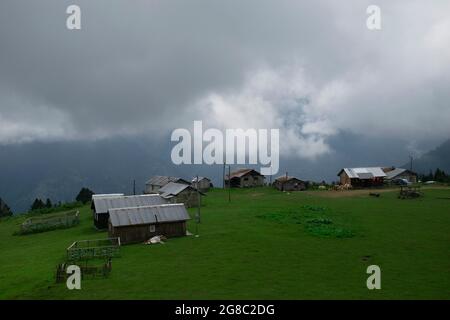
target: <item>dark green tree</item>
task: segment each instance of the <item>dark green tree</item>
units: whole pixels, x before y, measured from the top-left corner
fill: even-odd
[[[36,198],[33,203],[31,207],[31,210],[37,210],[45,208],[45,204],[44,203],[41,199],[37,198]]]
[[[13,214],[8,205],[0,198],[0,218],[3,217],[12,216]]]
[[[47,199],[45,205],[46,208],[53,208],[51,207],[53,206],[51,201],[48,197]]]
[[[90,201],[91,201],[92,197],[92,196],[94,193],[94,192],[87,188],[82,188],[78,194],[76,198],[76,201],[81,202],[84,204],[85,204]]]
[[[445,171],[438,168],[437,168],[434,174],[434,180],[440,182],[448,182],[450,180],[448,175],[445,172]]]

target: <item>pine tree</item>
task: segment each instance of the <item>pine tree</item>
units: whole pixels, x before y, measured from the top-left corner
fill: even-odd
[[[8,205],[0,198],[0,217],[3,217],[12,216],[13,214]]]
[[[92,196],[94,193],[94,192],[87,188],[82,188],[78,194],[76,198],[76,201],[81,202],[84,204],[85,204],[90,201],[91,201],[92,197]]]
[[[45,205],[46,208],[53,208],[51,207],[53,206],[51,201],[48,197],[47,199]]]
[[[36,198],[33,203],[31,207],[31,210],[38,210],[44,208],[45,208],[45,206],[44,202],[40,199]]]

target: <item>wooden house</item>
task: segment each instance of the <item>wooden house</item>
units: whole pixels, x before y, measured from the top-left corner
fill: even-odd
[[[194,188],[199,188],[200,191],[205,192],[206,192],[213,186],[211,181],[209,178],[203,177],[198,177],[198,183],[197,181],[197,177],[195,177],[192,179],[191,186]]]
[[[183,203],[188,208],[197,206],[199,201],[198,196],[202,196],[205,194],[201,191],[197,192],[198,190],[189,185],[171,182],[159,189],[159,195],[170,203]]]
[[[183,179],[178,177],[164,176],[153,176],[153,177],[149,179],[146,183],[145,188],[145,194],[158,193],[159,189],[163,187],[169,183],[172,182],[183,184],[190,185],[191,183]]]
[[[282,176],[278,178],[273,182],[273,186],[277,189],[281,191],[302,191],[306,189],[306,183],[303,181],[297,178],[290,176]]]
[[[410,170],[402,168],[392,168],[390,169],[386,169],[384,170],[386,174],[385,180],[388,182],[392,181],[395,179],[405,179],[410,182],[412,183],[416,183],[417,181],[417,174],[414,172]]]
[[[152,194],[150,195],[120,196],[108,197],[105,196],[101,197],[93,197],[91,207],[93,215],[94,220],[94,224],[97,229],[104,229],[108,228],[108,221],[109,215],[108,211],[111,209],[131,207],[149,206],[156,205],[167,204],[166,200],[158,195]]]
[[[257,171],[253,169],[241,169],[231,173],[230,176],[226,175],[225,180],[226,187],[230,186],[233,188],[238,188],[255,187],[264,186],[265,181],[265,177]]]
[[[368,167],[366,168],[345,168],[341,169],[337,175],[340,177],[340,184],[359,188],[382,186],[385,178],[386,174],[381,167]]]
[[[124,244],[144,242],[157,235],[162,235],[168,238],[173,237],[180,237],[186,235],[186,221],[190,219],[188,212],[183,204],[164,204],[164,205],[110,209],[109,212],[109,220],[108,229],[109,237],[114,238],[120,238],[120,242]]]

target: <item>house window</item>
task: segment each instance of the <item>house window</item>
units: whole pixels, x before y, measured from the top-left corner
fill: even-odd
[[[151,233],[155,232],[156,230],[155,225],[150,225],[149,230]]]

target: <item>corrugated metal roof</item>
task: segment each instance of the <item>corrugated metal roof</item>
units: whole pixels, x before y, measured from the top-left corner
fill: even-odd
[[[197,191],[197,188],[191,187],[193,186],[172,182],[169,183],[158,190],[160,196],[166,199],[172,198],[172,197],[176,196],[186,189],[191,189],[189,190]],[[201,195],[205,195],[202,191],[198,191]]]
[[[378,177],[386,177],[385,173],[381,167],[369,167],[365,168],[345,168],[340,171],[340,172],[345,171],[349,178],[368,179],[370,179]]]
[[[160,189],[159,190],[159,191],[163,197],[170,195],[177,195],[181,192],[187,188],[190,188],[190,186],[183,184],[172,182],[170,182]]]
[[[289,177],[283,176],[281,176],[277,178],[273,181],[284,182],[289,181],[294,179],[299,181],[303,182],[302,180],[292,176],[287,176]]]
[[[357,173],[359,179],[370,179],[374,178],[374,175],[370,172],[360,172],[362,173]]]
[[[120,197],[125,195],[122,193],[117,193],[115,194],[96,194],[92,195],[92,199],[105,198]]]
[[[386,178],[389,179],[393,179],[397,176],[409,170],[402,168],[395,168],[395,169],[390,171],[386,173]]]
[[[109,209],[121,208],[134,207],[149,206],[166,204],[168,202],[159,195],[155,194],[151,194],[147,195],[124,196],[118,197],[108,197],[94,198],[93,203],[97,214],[107,213]]]
[[[128,208],[110,209],[109,212],[111,224],[115,227],[135,225],[150,224],[161,222],[166,222],[185,221],[191,219],[184,205],[182,204],[165,204],[163,205],[151,206]]]
[[[153,176],[153,177],[149,179],[146,183],[146,185],[151,185],[160,186],[160,187],[164,186],[170,182],[174,182],[181,183],[189,184],[189,182],[179,177],[163,176]]]
[[[250,173],[254,173],[257,175],[262,176],[259,172],[253,169],[239,169],[239,170],[232,172],[231,173],[231,179],[236,178],[240,178]],[[225,178],[227,181],[228,179],[228,173]]]
[[[199,175],[198,180],[201,181],[204,179],[209,180],[207,181],[212,181],[208,178],[206,177],[202,177],[200,176]],[[197,181],[197,177],[195,177],[190,181],[193,183],[195,183]]]

